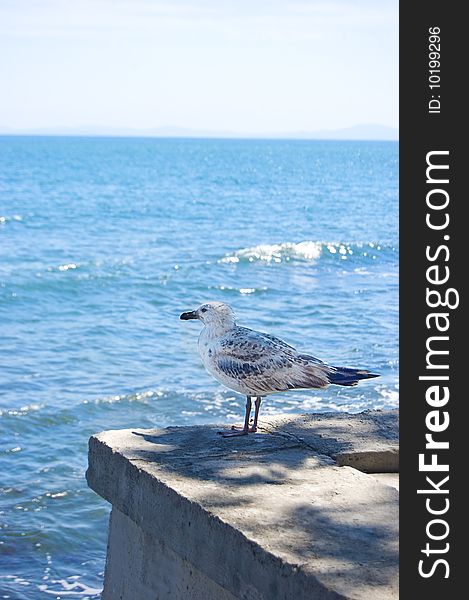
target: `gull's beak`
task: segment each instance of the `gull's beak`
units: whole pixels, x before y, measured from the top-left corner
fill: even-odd
[[[188,311],[190,312],[185,312],[180,315],[180,319],[183,320],[185,320],[198,319],[197,312],[198,311]]]

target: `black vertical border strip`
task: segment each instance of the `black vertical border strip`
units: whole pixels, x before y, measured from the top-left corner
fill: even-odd
[[[463,412],[468,402],[469,387],[464,378],[469,369],[469,353],[464,345],[468,332],[466,304],[466,281],[469,276],[469,228],[464,216],[467,194],[461,187],[466,172],[463,136],[469,129],[463,108],[465,80],[468,70],[463,57],[469,55],[466,45],[469,39],[469,30],[462,14],[463,3],[429,1],[422,3],[400,3],[400,322],[400,456],[400,598],[404,600],[422,597],[426,600],[458,598],[466,587],[463,577],[466,551],[463,530],[467,517],[457,521],[469,504],[462,489],[467,468],[455,464],[458,456],[464,456],[463,444],[469,433],[465,433],[465,416]],[[447,430],[433,436],[436,440],[449,440],[449,449],[438,451],[438,463],[449,464],[449,472],[419,472],[419,454],[425,452],[426,416],[433,409],[426,401],[426,391],[429,385],[449,385],[450,398],[446,406],[438,409],[449,413],[450,423]],[[434,327],[427,329],[426,316],[433,311],[449,313],[450,326],[447,332],[438,334],[449,336],[449,342],[440,342],[441,349],[449,349],[449,355],[440,356],[439,364],[449,364],[449,370],[428,371],[426,357],[428,336],[438,335]],[[440,28],[441,89],[434,91],[429,89],[429,28]],[[449,164],[447,185],[432,185],[426,182],[427,152],[446,149],[450,153],[433,161]],[[444,292],[449,288],[457,289],[459,296],[459,307],[452,309],[427,307],[426,287]],[[450,198],[448,209],[437,212],[427,208],[426,195],[432,187],[446,189]],[[447,537],[439,541],[428,539],[427,528],[430,520],[443,518],[450,528]],[[437,263],[442,271],[449,267],[449,281],[443,285],[430,285],[427,279],[427,268]],[[436,220],[447,212],[451,221],[445,231],[432,231],[426,224],[426,214],[433,211]],[[448,494],[419,495],[416,490],[430,488],[426,476],[439,483],[447,474],[450,481],[440,487],[449,490]],[[446,506],[444,498],[450,501],[449,509],[444,515],[430,515],[426,507],[427,497],[435,508]],[[449,382],[433,382],[419,380],[419,375],[449,374]],[[433,263],[425,255],[428,246],[433,257],[439,245],[446,245],[450,253],[447,261],[444,249]],[[430,114],[427,107],[433,95],[441,98],[441,112]],[[419,574],[419,561],[424,560],[422,570],[429,574],[438,558],[447,560],[449,571],[443,563],[436,565],[433,575],[425,578]],[[429,530],[435,535],[444,535],[445,525],[433,524]],[[424,554],[427,542],[432,549],[448,552]],[[427,464],[433,451],[427,450]]]

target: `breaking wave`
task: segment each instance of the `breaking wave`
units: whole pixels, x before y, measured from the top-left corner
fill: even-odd
[[[275,244],[263,244],[238,250],[221,258],[218,262],[223,263],[257,262],[274,263],[299,262],[315,262],[324,256],[330,256],[342,260],[346,260],[356,256],[365,258],[376,259],[379,253],[386,252],[397,252],[396,248],[390,245],[371,242],[359,243],[303,241],[298,243],[286,242]]]

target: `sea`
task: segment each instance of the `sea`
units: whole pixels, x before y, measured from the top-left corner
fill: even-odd
[[[338,387],[273,395],[263,402],[260,419],[266,414],[391,409],[398,406],[398,142],[276,140],[41,137],[0,137],[0,598],[23,600],[79,598],[98,599],[102,588],[110,506],[86,486],[87,440],[95,432],[111,429],[242,423],[245,399],[217,383],[204,370],[197,353],[198,321],[179,321],[179,314],[212,299],[231,304],[239,324],[277,335],[290,344],[333,365],[367,368],[382,375],[353,388]],[[227,439],[227,446],[242,443],[240,439]]]

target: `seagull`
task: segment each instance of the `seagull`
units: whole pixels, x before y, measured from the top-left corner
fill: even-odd
[[[361,380],[380,376],[363,369],[331,366],[308,354],[303,354],[277,337],[237,325],[234,312],[228,304],[221,302],[209,302],[192,311],[180,314],[180,320],[200,320],[204,325],[198,340],[198,350],[206,370],[217,380],[226,387],[242,394],[247,397],[244,425],[241,429],[233,426],[230,432],[218,432],[225,437],[243,436],[257,431],[259,411],[262,399],[270,394],[292,390],[325,388],[332,384],[344,386],[355,386]],[[255,401],[255,412],[252,426],[250,426],[250,417],[253,397]]]

